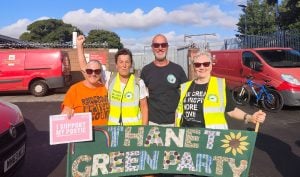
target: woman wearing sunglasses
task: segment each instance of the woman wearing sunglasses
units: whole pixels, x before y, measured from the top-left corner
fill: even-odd
[[[101,62],[94,60],[90,60],[87,64],[85,68],[82,72],[84,76],[85,80],[79,82],[71,86],[67,92],[65,96],[64,100],[62,104],[63,109],[62,114],[68,114],[69,118],[74,113],[87,112],[91,112],[93,121],[92,120],[93,126],[107,125],[108,120],[109,108],[109,104],[107,96],[108,92],[104,84],[101,80]]]
[[[148,109],[147,100],[148,92],[143,80],[138,78],[133,74],[130,73],[133,63],[132,54],[130,50],[123,48],[118,51],[115,55],[115,61],[117,73],[113,73],[109,72],[106,73],[106,85],[108,89],[108,98],[110,105],[110,109],[108,121],[108,125],[120,125],[124,126],[143,125],[148,125]],[[77,50],[80,67],[82,70],[86,64],[83,45],[85,38],[83,35],[77,36]]]
[[[230,95],[230,91],[226,88],[225,79],[211,76],[212,66],[212,58],[210,52],[198,52],[193,58],[193,64],[195,79],[187,82],[181,85],[181,94],[179,103],[177,108],[176,113],[175,123],[177,127],[197,127],[219,129],[229,129],[225,117],[225,112],[231,117],[236,119],[243,120],[247,123],[248,122],[256,123],[257,122],[263,123],[265,119],[266,114],[260,110],[251,115],[246,113],[238,108],[236,106]]]

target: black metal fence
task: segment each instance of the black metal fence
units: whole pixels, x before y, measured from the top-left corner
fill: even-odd
[[[300,51],[300,34],[298,33],[287,31],[278,31],[278,32],[266,35],[240,35],[235,38],[227,39],[223,41],[225,42],[209,43],[209,47],[215,47],[219,49],[228,49],[251,48],[275,47],[288,47],[293,48]],[[4,43],[0,42],[0,49],[15,48],[72,48],[73,46],[72,42],[64,43],[45,43],[23,42],[14,42],[10,43],[6,42]],[[103,43],[91,43],[89,44],[85,44],[85,47],[90,48],[107,48],[108,46]],[[208,44],[205,43],[206,48]]]
[[[275,33],[267,35],[240,35],[236,37],[238,38],[229,39],[224,41],[224,49],[245,48],[254,48],[273,47],[288,47],[293,48],[297,50],[300,50],[300,34],[298,33],[289,32],[285,31],[280,31]]]
[[[17,48],[21,49],[22,48],[73,48],[73,44],[71,43],[45,43],[27,42],[9,42],[1,43],[0,41],[0,49],[4,49]],[[108,46],[104,44],[98,43],[89,43],[84,45],[86,46],[84,47],[89,48],[107,48]]]

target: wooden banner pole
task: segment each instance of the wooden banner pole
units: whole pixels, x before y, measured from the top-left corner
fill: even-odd
[[[258,122],[256,122],[255,129],[256,134],[257,133],[259,129],[260,123]]]

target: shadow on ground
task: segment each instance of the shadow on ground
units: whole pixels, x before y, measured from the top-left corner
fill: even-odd
[[[284,177],[299,177],[300,157],[293,153],[291,148],[290,145],[289,145],[282,141],[272,136],[265,134],[261,133],[258,133],[258,134],[255,147],[263,151],[268,154],[268,155],[274,164],[279,173]],[[260,168],[266,167],[269,165],[267,164],[260,164],[261,166]],[[258,157],[256,156],[257,159],[263,158],[265,157]],[[262,162],[265,160],[260,160],[258,161]]]

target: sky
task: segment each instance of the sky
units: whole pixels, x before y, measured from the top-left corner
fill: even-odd
[[[234,38],[237,33],[237,24],[240,16],[243,12],[239,4],[246,4],[246,0],[163,0],[47,0],[12,0],[1,2],[0,21],[0,34],[16,38],[26,31],[26,26],[38,20],[53,18],[56,19],[61,19],[66,23],[71,24],[77,27],[87,35],[90,30],[95,29],[102,29],[112,31],[119,35],[124,46],[135,52],[142,52],[145,46],[149,46],[154,35],[160,33],[166,35],[170,45],[181,46],[187,43],[202,41],[220,41],[227,39]]]

